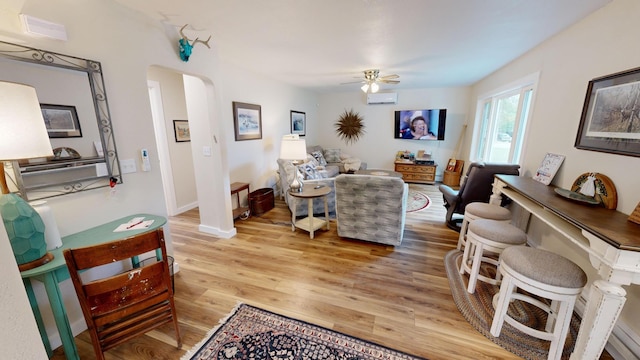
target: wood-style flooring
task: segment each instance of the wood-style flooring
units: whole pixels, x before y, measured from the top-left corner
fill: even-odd
[[[338,237],[334,220],[329,231],[319,230],[312,241],[307,232],[298,229],[292,233],[290,222],[290,213],[284,202],[277,198],[275,208],[260,216],[236,221],[237,235],[230,239],[221,239],[198,231],[199,217],[197,209],[169,219],[169,226],[176,260],[180,270],[175,276],[176,302],[183,342],[182,350],[176,349],[172,329],[169,325],[106,352],[106,359],[178,359],[204,336],[241,301],[284,315],[316,324],[402,351],[430,359],[520,359],[486,338],[465,321],[453,302],[443,263],[444,254],[455,248],[458,234],[445,226],[442,198],[436,186],[410,184],[411,188],[421,190],[433,200],[430,207],[418,212],[408,213],[403,243],[397,248]],[[82,359],[94,359],[90,336],[86,331],[75,338]],[[64,359],[62,348],[58,348],[53,359]]]

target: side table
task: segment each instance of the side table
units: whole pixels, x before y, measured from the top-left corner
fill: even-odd
[[[314,232],[326,225],[326,229],[329,230],[330,226],[328,212],[328,206],[327,195],[331,192],[331,188],[324,185],[318,188],[309,186],[305,187],[302,192],[296,192],[288,191],[294,201],[293,207],[294,211],[292,213],[292,232],[297,227],[309,232],[312,240],[314,237]],[[296,222],[296,214],[295,212],[296,206],[295,202],[297,198],[308,200],[308,216]],[[324,199],[325,216],[324,219],[314,218],[313,213],[313,199],[323,197]]]
[[[250,208],[247,206],[244,207],[240,205],[240,201],[239,192],[246,190],[248,197],[250,192],[248,183],[235,182],[230,185],[230,190],[231,196],[236,195],[236,198],[238,207],[233,210],[233,218],[234,220],[239,217],[245,213],[250,211]],[[242,218],[245,219],[247,218]]]

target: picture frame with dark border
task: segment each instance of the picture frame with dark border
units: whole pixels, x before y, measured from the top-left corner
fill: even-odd
[[[188,120],[173,120],[175,140],[177,142],[190,142],[190,132]]]
[[[589,81],[575,144],[575,148],[630,156],[640,157],[640,67],[597,78]]]
[[[49,138],[63,138],[82,137],[82,134],[80,124],[75,106],[66,105],[44,104],[40,104],[42,114]]]
[[[251,104],[232,101],[235,136],[235,140],[238,141],[258,139],[262,139],[261,109],[260,105]]]
[[[291,110],[290,113],[291,125],[290,123],[291,129],[291,134],[297,134],[300,136],[305,136],[306,128],[306,113],[298,111]]]

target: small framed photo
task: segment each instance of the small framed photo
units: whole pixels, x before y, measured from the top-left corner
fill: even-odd
[[[235,140],[237,141],[257,139],[262,139],[261,120],[261,106],[257,105],[238,102],[232,102],[233,107],[233,111],[235,135]]]
[[[305,136],[306,122],[306,113],[302,112],[290,110],[291,128],[291,134],[297,134],[301,136]]]
[[[178,142],[189,142],[190,140],[190,132],[188,120],[173,120],[174,127],[175,141]]]
[[[637,109],[637,105],[640,101],[640,67],[594,79],[589,81],[579,127],[575,144],[575,148],[588,150],[640,157],[640,115]]]
[[[43,117],[49,138],[59,138],[82,137],[82,134],[75,106],[44,104],[40,104]]]

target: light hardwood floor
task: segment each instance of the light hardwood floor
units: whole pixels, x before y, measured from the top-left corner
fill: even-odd
[[[318,231],[313,241],[303,230],[291,231],[289,211],[283,201],[276,199],[276,207],[260,217],[236,221],[237,235],[230,239],[222,239],[198,232],[198,210],[193,210],[169,219],[169,227],[180,272],[175,275],[176,302],[183,340],[183,350],[177,350],[170,325],[131,341],[107,352],[107,359],[177,359],[201,339],[241,301],[281,314],[323,326],[428,359],[520,359],[485,338],[465,321],[453,302],[443,264],[443,256],[456,246],[458,234],[445,226],[442,198],[436,186],[411,184],[413,188],[428,194],[433,202],[428,209],[408,214],[403,243],[397,248],[376,244],[339,238],[333,220],[330,231]],[[75,338],[83,360],[95,358],[87,331]],[[53,359],[65,358],[60,347]]]

